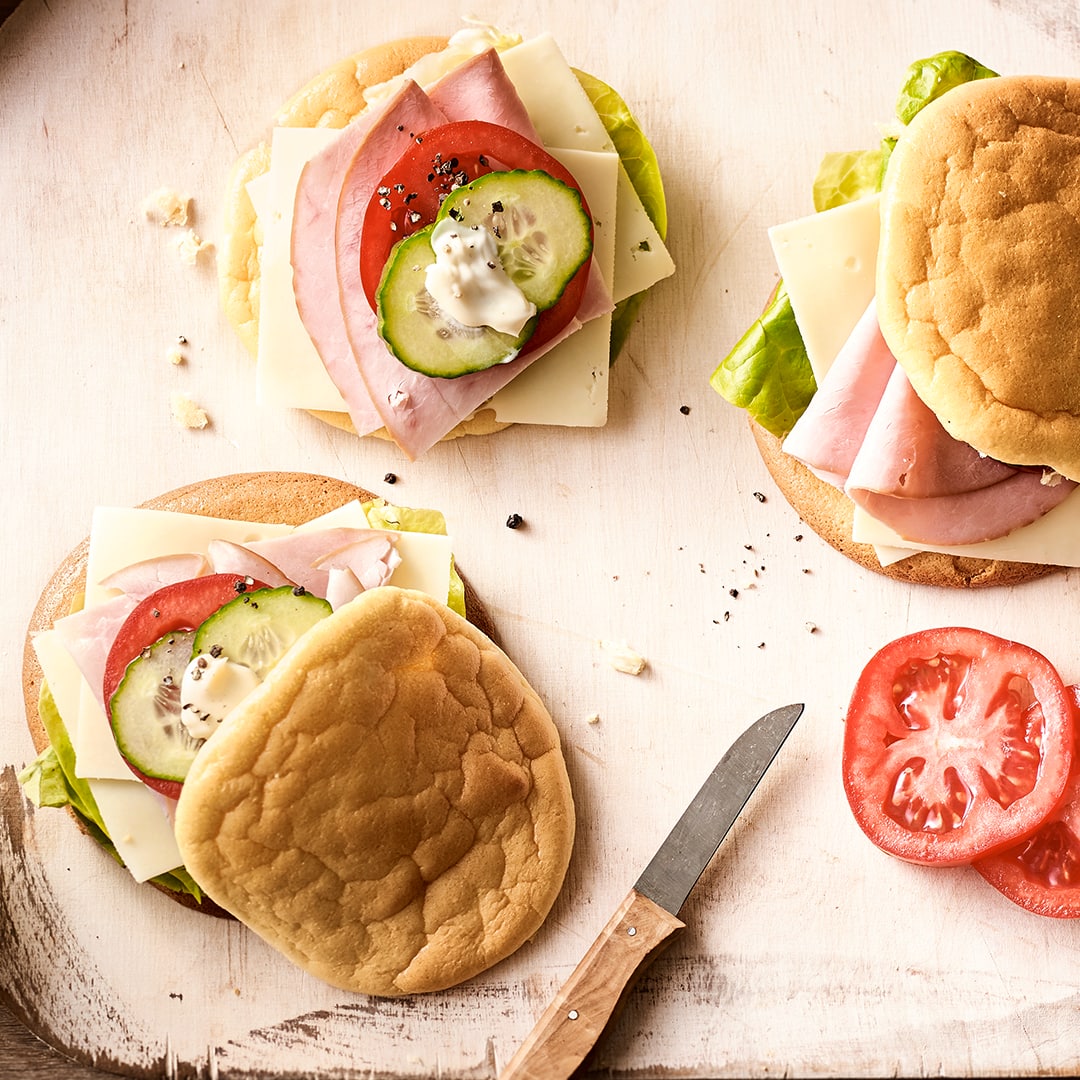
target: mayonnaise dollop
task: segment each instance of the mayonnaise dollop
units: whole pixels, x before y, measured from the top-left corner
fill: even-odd
[[[193,659],[185,670],[180,689],[181,721],[190,735],[197,739],[207,739],[213,734],[229,712],[261,682],[257,674],[245,665],[232,662],[227,657],[202,654]]]
[[[437,260],[426,268],[426,288],[442,312],[463,325],[473,327],[488,326],[498,331],[517,336],[536,312],[536,306],[527,299],[502,266],[493,234],[486,228],[465,226],[448,216],[434,225],[431,236],[431,244]]]

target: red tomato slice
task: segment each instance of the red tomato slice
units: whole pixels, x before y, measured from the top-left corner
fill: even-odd
[[[978,630],[952,627],[926,630],[896,640],[879,651],[864,669],[854,689],[847,715],[843,755],[843,780],[848,800],[858,824],[879,848],[899,858],[923,864],[950,865],[968,863],[1008,847],[1037,830],[1061,801],[1073,762],[1074,726],[1071,697],[1053,665],[1036,651]]]
[[[371,310],[376,311],[376,292],[391,251],[400,240],[434,221],[445,197],[452,190],[494,170],[543,170],[580,192],[587,214],[589,205],[576,180],[564,166],[541,147],[511,129],[483,121],[471,120],[447,124],[422,133],[378,185],[365,213],[360,242],[361,281]],[[558,302],[539,316],[537,328],[522,352],[532,351],[562,330],[578,310],[586,284],[591,260],[587,260],[568,284]]]
[[[135,607],[121,626],[107,656],[103,685],[103,696],[107,713],[111,723],[111,701],[129,665],[143,650],[166,634],[175,631],[195,629],[221,607],[241,593],[265,586],[250,578],[232,574],[214,574],[170,584],[154,592]],[[148,786],[172,798],[178,798],[182,786],[180,782],[148,777],[128,762],[133,773]]]
[[[1064,797],[1059,805],[1033,834],[1019,844],[975,863],[974,867],[986,881],[1019,906],[1037,914],[1059,918],[1080,918],[1080,749],[1078,749]],[[1068,687],[1072,697],[1078,744],[1080,748],[1080,685]]]

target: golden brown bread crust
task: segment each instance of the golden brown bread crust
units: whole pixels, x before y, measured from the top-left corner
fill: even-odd
[[[175,835],[187,868],[211,896],[292,961],[329,984],[366,995],[397,996],[442,990],[473,977],[514,952],[540,929],[561,888],[574,840],[574,807],[558,733],[546,708],[505,653],[448,607],[419,592],[382,587],[362,594],[305,633],[282,663],[231,714],[194,760],[176,808]]]
[[[936,413],[950,434],[993,458],[1017,465],[1048,466],[1073,479],[1080,479],[1080,306],[1076,302],[1076,283],[1080,275],[1080,186],[1074,181],[1080,166],[1080,79],[1018,76],[978,80],[955,88],[922,110],[901,135],[891,157],[882,195],[882,229],[877,282],[877,309],[884,337],[920,397]]]
[[[411,37],[377,45],[338,62],[310,80],[278,110],[274,123],[279,126],[343,128],[367,108],[362,91],[399,75],[419,59],[446,46],[446,37]],[[226,188],[224,231],[218,250],[219,291],[224,314],[253,358],[257,355],[261,276],[259,266],[262,237],[245,184],[266,172],[270,165],[270,147],[265,141],[243,153],[232,168]],[[491,409],[479,409],[444,436],[444,440],[470,435],[488,435],[511,425],[497,421]],[[354,434],[356,430],[347,412],[308,410],[318,420]],[[391,439],[385,428],[372,433],[377,438]]]
[[[334,478],[298,472],[260,472],[227,475],[191,484],[157,496],[140,505],[148,508],[268,523],[298,524],[319,516],[357,498],[364,500],[376,497],[370,491]],[[32,635],[46,629],[80,602],[84,588],[89,539],[85,539],[63,560],[43,590],[29,622],[24,647],[22,673],[26,722],[38,753],[49,744],[37,706],[44,678],[31,642]],[[496,637],[491,618],[469,583],[465,580],[466,608],[470,621],[491,638]],[[162,888],[165,893],[182,905],[220,915],[224,913],[208,899],[200,906],[192,897]]]
[[[977,588],[999,585],[1015,585],[1044,576],[1058,568],[1040,564],[969,558],[930,552],[919,552],[899,562],[882,567],[872,546],[855,542],[851,539],[854,505],[841,491],[817,477],[797,459],[783,452],[780,440],[750,420],[750,426],[759,451],[778,488],[803,521],[836,550],[858,564],[877,573],[905,582],[948,587]]]

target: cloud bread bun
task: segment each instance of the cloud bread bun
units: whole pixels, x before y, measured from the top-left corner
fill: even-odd
[[[1044,576],[1057,568],[1039,564],[954,556],[933,552],[918,552],[898,562],[883,566],[872,545],[857,543],[851,539],[854,509],[854,504],[842,491],[818,478],[798,460],[782,451],[780,440],[752,421],[750,425],[759,451],[778,488],[803,521],[836,550],[865,568],[898,580],[918,584],[969,588],[1018,584]]]
[[[218,278],[221,303],[227,319],[253,357],[257,356],[261,286],[260,256],[262,233],[245,185],[270,170],[270,143],[264,140],[241,155],[232,168],[226,185],[223,235],[218,246]],[[274,119],[275,126],[344,128],[367,108],[363,90],[396,77],[422,57],[445,48],[448,38],[431,36],[400,39],[364,50],[327,68],[297,91],[278,111]],[[496,420],[492,409],[480,409],[457,425],[445,438],[489,434],[509,426]],[[348,413],[310,410],[311,414],[330,425],[356,433]],[[385,439],[389,437],[384,428],[372,434]]]
[[[305,970],[336,987],[372,995],[394,996],[440,990],[472,977],[516,950],[539,929],[561,888],[574,836],[574,809],[557,731],[546,709],[515,666],[488,638],[445,606],[418,592],[386,587],[368,591],[310,630],[269,676],[229,717],[196,758],[177,806],[176,833],[187,867],[216,901]]]
[[[147,508],[266,523],[300,524],[356,499],[366,500],[374,497],[371,492],[336,478],[298,472],[258,472],[220,476],[191,484],[160,495],[140,504]],[[87,537],[63,560],[43,590],[29,622],[24,647],[22,674],[26,720],[37,753],[48,745],[48,737],[41,720],[39,702],[44,677],[32,644],[32,635],[51,627],[56,620],[70,613],[81,600],[84,591],[89,541]],[[469,620],[490,637],[496,632],[484,606],[466,579],[465,596]],[[216,915],[225,914],[211,901],[204,899],[201,905],[190,896],[162,888],[166,895],[185,906]]]
[[[890,160],[882,200],[882,228],[877,280],[877,305],[883,335],[917,392],[952,435],[988,455],[1012,464],[1047,466],[1080,481],[1080,306],[1075,302],[1080,271],[1080,79],[1020,76],[982,79],[959,86],[923,109],[901,135]]]

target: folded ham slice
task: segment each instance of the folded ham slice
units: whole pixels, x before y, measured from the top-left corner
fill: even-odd
[[[383,175],[410,145],[413,134],[448,122],[415,83],[408,81],[381,111],[362,115],[344,130],[341,136],[306,163],[298,183],[294,207],[291,254],[294,293],[300,317],[327,371],[341,393],[357,434],[367,435],[383,426],[383,421],[366,388],[350,344],[339,298],[338,274],[345,274],[345,288],[359,288],[359,259],[354,247],[344,240],[359,236],[368,199]],[[357,162],[369,162],[356,202],[338,207],[345,176]],[[336,242],[338,227],[343,228],[343,265],[339,266]]]
[[[882,339],[872,303],[822,382],[814,399],[785,441],[784,448],[822,478],[843,490],[855,503],[907,541],[932,546],[962,546],[1000,537],[1038,519],[1065,499],[1077,485],[1060,477],[1045,477],[1043,470],[1014,467],[986,456],[950,436],[932,411],[920,400]]]

